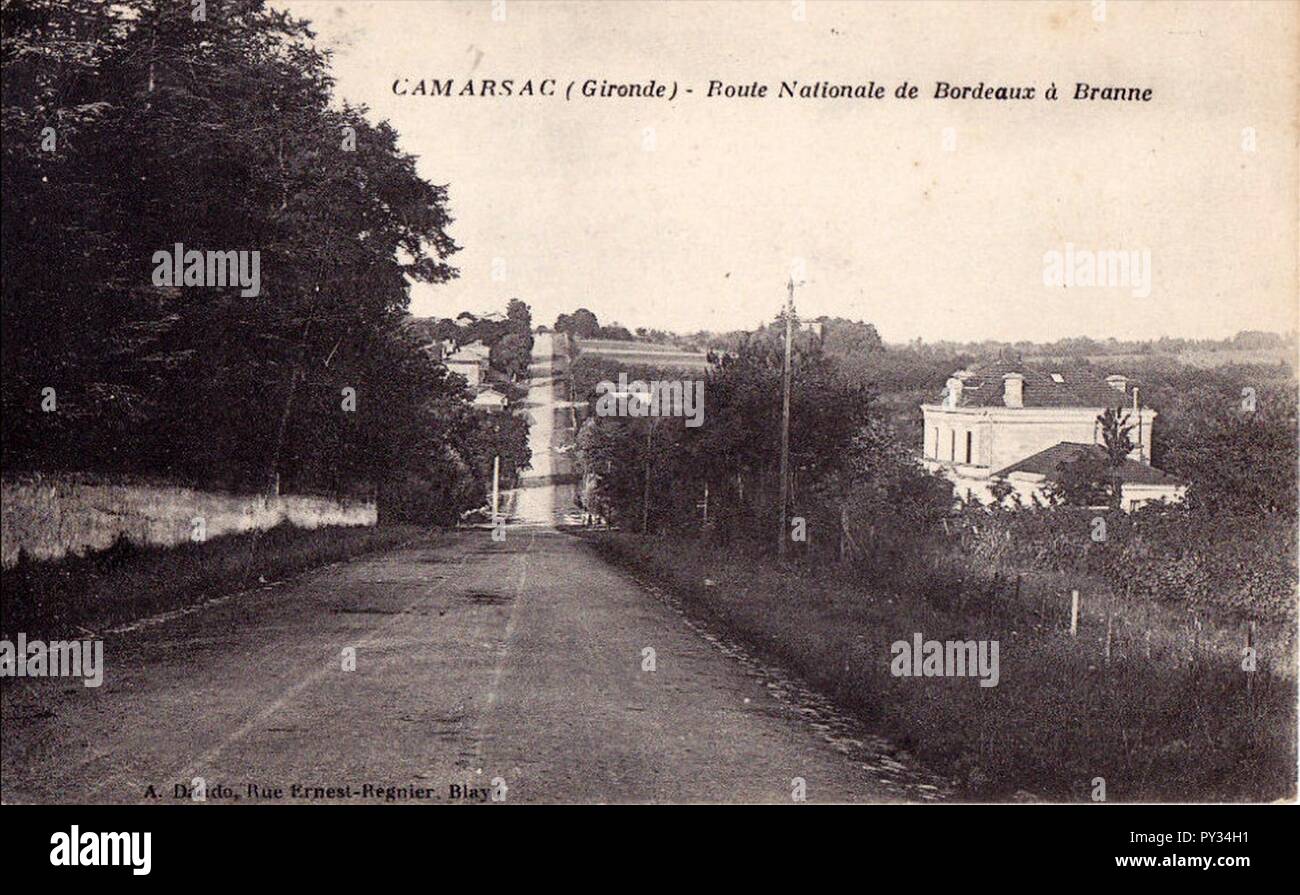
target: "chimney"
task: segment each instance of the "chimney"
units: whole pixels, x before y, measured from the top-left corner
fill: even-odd
[[[963,385],[962,379],[955,375],[947,380],[946,387],[946,394],[944,405],[947,408],[953,408],[958,406],[962,395]]]
[[[1123,394],[1127,394],[1127,378],[1122,375],[1116,374],[1105,377],[1105,382],[1114,389]]]
[[[1003,375],[1004,387],[1004,403],[1006,407],[1015,408],[1023,407],[1023,389],[1024,377],[1022,373],[1013,372]]]

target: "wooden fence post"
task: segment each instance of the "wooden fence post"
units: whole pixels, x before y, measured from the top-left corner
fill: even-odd
[[[1246,688],[1248,699],[1253,697],[1253,683],[1254,673],[1253,669],[1258,667],[1257,656],[1250,655],[1254,650],[1256,621],[1252,620],[1248,624],[1246,635],[1246,644],[1247,656],[1252,659],[1252,670],[1248,670],[1246,674]]]
[[[1070,633],[1072,637],[1077,636],[1079,605],[1080,600],[1078,590],[1072,590],[1071,610]]]

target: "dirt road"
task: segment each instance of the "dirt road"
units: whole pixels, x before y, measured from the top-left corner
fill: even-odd
[[[892,793],[847,750],[836,747],[796,704],[775,697],[770,681],[716,647],[643,587],[599,559],[580,539],[554,530],[550,523],[572,510],[567,486],[554,486],[553,438],[565,438],[568,410],[555,403],[549,379],[549,339],[541,338],[531,395],[535,460],[532,482],[517,493],[505,542],[494,542],[487,528],[439,534],[396,551],[322,569],[285,584],[253,591],[217,606],[105,639],[105,684],[93,690],[71,680],[7,680],[0,723],[5,802],[87,801],[172,803],[188,799],[177,787],[203,777],[210,801],[361,801],[490,802],[494,779],[504,802],[792,801],[796,777],[806,782],[808,801],[879,801]],[[354,651],[356,670],[344,670],[349,649]]]

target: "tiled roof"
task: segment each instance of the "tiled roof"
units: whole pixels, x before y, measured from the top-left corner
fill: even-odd
[[[958,407],[1005,407],[1003,375],[1010,373],[1019,373],[1024,377],[1023,390],[1023,407],[1080,407],[1097,408],[1114,407],[1132,400],[1093,374],[1077,370],[1045,371],[1028,368],[1022,363],[999,361],[977,367],[962,376],[963,385],[961,397],[957,403]],[[1057,382],[1053,376],[1059,377],[1063,381]]]
[[[997,477],[1004,477],[1014,472],[1026,472],[1040,474],[1049,479],[1056,479],[1060,464],[1072,461],[1086,455],[1105,461],[1106,453],[1103,445],[1072,442],[1061,442],[1053,446],[1030,456],[993,474]],[[1127,458],[1119,469],[1120,480],[1124,483],[1177,486],[1185,483],[1155,467]]]

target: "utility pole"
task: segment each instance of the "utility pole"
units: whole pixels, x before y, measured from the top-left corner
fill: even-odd
[[[1139,400],[1139,389],[1136,385],[1133,390],[1133,411],[1137,419],[1137,430],[1138,436],[1137,441],[1137,445],[1139,456],[1138,458],[1139,462],[1143,461],[1143,452],[1142,448],[1143,430],[1141,412]]]
[[[651,459],[653,424],[648,418],[647,421],[645,468],[643,503],[642,534],[648,534],[648,522],[651,485]]]
[[[492,520],[494,525],[498,522],[499,516],[499,474],[500,460],[499,455],[494,456],[493,479],[492,506]]]
[[[780,512],[780,528],[778,544],[778,559],[784,561],[787,551],[787,509],[788,487],[790,393],[791,383],[791,363],[794,283],[791,275],[788,284],[788,294],[785,312],[785,333],[783,379],[783,399],[781,433],[780,475],[779,490]]]

